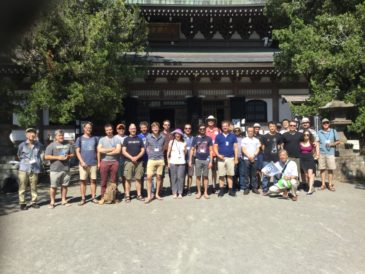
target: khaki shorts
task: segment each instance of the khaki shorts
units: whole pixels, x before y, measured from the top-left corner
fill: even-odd
[[[56,188],[60,185],[66,187],[69,185],[70,181],[70,176],[69,172],[63,171],[55,172],[57,171],[51,171],[50,174],[50,185],[52,188]]]
[[[124,177],[129,181],[133,179],[131,178],[135,178],[137,180],[141,180],[144,175],[143,161],[140,161],[135,164],[130,161],[125,161],[124,166]]]
[[[318,166],[319,170],[334,170],[336,169],[335,156],[333,155],[323,155],[321,154],[318,160]]]
[[[164,165],[165,165],[164,159],[160,160],[155,160],[149,159],[147,163],[147,169],[146,174],[149,175],[154,175],[152,174],[156,173],[156,175],[162,175],[164,169]]]
[[[96,180],[97,178],[97,167],[96,165],[92,166],[88,166],[85,168],[83,168],[80,164],[79,166],[79,170],[80,180],[83,181],[87,180],[89,177],[92,180]]]
[[[223,160],[218,159],[218,173],[219,177],[229,176],[233,176],[235,175],[234,168],[235,170],[234,158],[226,158]]]

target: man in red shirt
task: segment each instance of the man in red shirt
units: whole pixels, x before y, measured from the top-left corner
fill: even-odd
[[[212,115],[210,115],[206,120],[207,127],[206,128],[206,136],[208,136],[212,139],[213,145],[215,142],[216,137],[220,132],[220,130],[217,126],[216,128],[217,119]],[[217,184],[217,155],[216,155],[213,150],[212,169],[211,167],[212,173],[213,193],[217,193],[215,192],[218,191],[219,186]]]

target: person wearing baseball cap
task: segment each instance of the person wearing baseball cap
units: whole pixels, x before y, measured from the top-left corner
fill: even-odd
[[[336,145],[340,144],[339,138],[338,134],[336,130],[330,128],[330,122],[326,117],[322,121],[322,129],[318,131],[319,144],[320,156],[318,160],[318,167],[320,171],[322,184],[320,189],[323,190],[326,188],[325,177],[327,170],[328,176],[328,189],[331,191],[335,191],[333,180],[333,172],[336,168],[335,157],[335,149]]]
[[[25,132],[26,134],[26,140],[19,145],[17,155],[20,161],[19,166],[18,176],[19,182],[19,193],[18,191],[20,208],[22,210],[28,210],[25,199],[25,194],[28,182],[30,183],[31,195],[31,203],[29,207],[32,207],[37,209],[40,207],[37,203],[38,194],[37,192],[38,176],[41,171],[41,162],[42,154],[44,150],[43,146],[40,142],[36,140],[36,136],[37,132],[35,128],[27,128]]]
[[[209,115],[206,119],[206,136],[208,136],[212,139],[213,145],[214,143],[216,138],[220,131],[218,127],[216,127],[217,120],[213,115]],[[212,183],[213,191],[211,192],[215,193],[219,191],[219,187],[217,183],[217,177],[218,161],[217,156],[213,149],[212,169],[211,167],[212,177]]]

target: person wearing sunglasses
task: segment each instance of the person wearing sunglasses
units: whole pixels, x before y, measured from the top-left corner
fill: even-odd
[[[315,150],[315,141],[313,136],[310,132],[309,130],[304,130],[302,135],[300,139],[299,150],[300,148],[300,167],[301,169],[304,173],[305,174],[309,189],[307,193],[307,195],[311,195],[315,192],[314,185],[314,179],[315,175],[316,165],[313,155],[313,154]]]
[[[186,170],[185,168],[187,180],[186,181],[186,194],[191,197],[191,191],[192,179],[194,172],[194,165],[188,165],[189,161],[190,153],[192,145],[194,138],[192,135],[192,128],[191,124],[187,123],[184,127],[184,135],[183,137],[186,144]],[[192,160],[194,164],[194,155]]]
[[[321,183],[322,181],[321,190],[323,190],[326,188],[325,177],[327,170],[328,176],[328,189],[331,191],[335,191],[333,180],[333,172],[336,168],[335,157],[335,149],[336,145],[340,144],[339,138],[338,134],[336,130],[330,128],[330,122],[326,117],[322,121],[322,129],[318,131],[319,143],[320,156],[318,162],[321,175]]]
[[[297,129],[297,124],[295,120],[291,120],[289,123],[289,131],[282,134],[283,140],[283,147],[288,153],[289,159],[293,161],[297,164],[298,170],[298,174],[300,174],[300,141],[302,137],[302,133],[298,132]]]

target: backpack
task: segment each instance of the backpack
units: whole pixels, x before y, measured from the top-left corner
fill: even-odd
[[[99,204],[104,204],[104,203],[108,204],[115,203],[116,199],[117,189],[117,184],[112,182],[109,182],[109,183],[102,199],[103,200],[100,200]]]

